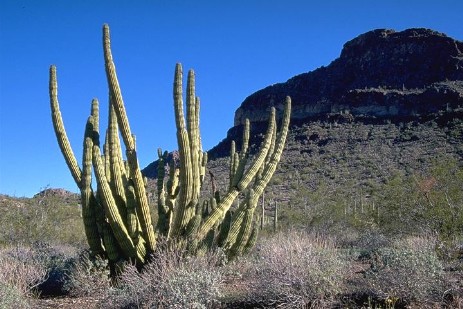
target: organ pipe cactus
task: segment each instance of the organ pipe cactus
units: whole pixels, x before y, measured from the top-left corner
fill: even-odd
[[[53,124],[59,146],[72,175],[81,192],[82,212],[86,236],[92,253],[108,258],[113,265],[126,260],[134,261],[141,265],[146,262],[149,253],[155,250],[157,237],[161,236],[179,243],[183,242],[188,245],[188,252],[196,254],[216,246],[224,248],[230,257],[247,252],[256,242],[257,230],[254,215],[258,200],[275,171],[284,147],[290,121],[291,100],[287,96],[280,130],[277,134],[275,108],[271,109],[267,132],[259,150],[252,160],[249,150],[250,123],[246,120],[240,154],[236,151],[235,142],[231,144],[230,163],[230,179],[227,191],[221,195],[217,189],[210,197],[201,197],[201,190],[206,173],[207,153],[202,150],[199,126],[200,99],[195,95],[195,74],[191,69],[188,73],[186,91],[186,113],[184,112],[183,77],[182,66],[178,63],[175,68],[173,94],[178,146],[178,160],[172,160],[167,169],[167,152],[158,149],[159,165],[157,184],[157,223],[153,223],[144,180],[138,163],[134,136],[131,131],[116,73],[110,46],[109,26],[103,25],[104,60],[109,91],[108,118],[108,129],[100,134],[99,121],[99,103],[95,98],[92,102],[90,114],[84,132],[82,167],[78,164],[66,134],[58,102],[56,67],[50,66],[50,98]],[[92,189],[92,169],[96,179],[97,190]],[[236,207],[232,207],[241,193],[245,197]],[[125,161],[122,151],[122,142],[125,147]],[[104,136],[104,146],[100,141]]]

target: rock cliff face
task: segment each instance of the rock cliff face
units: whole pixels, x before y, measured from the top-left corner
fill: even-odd
[[[293,77],[286,82],[269,86],[247,97],[235,113],[234,126],[241,126],[247,117],[253,122],[265,121],[270,107],[274,106],[281,111],[285,95],[291,95],[293,103],[292,119],[298,120],[323,117],[329,114],[349,114],[353,117],[396,118],[414,117],[444,109],[455,108],[463,103],[463,42],[455,40],[441,33],[426,29],[410,29],[399,32],[392,30],[379,29],[365,33],[344,44],[340,57],[327,66]]]

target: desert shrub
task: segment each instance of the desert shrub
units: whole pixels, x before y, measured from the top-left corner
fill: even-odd
[[[16,308],[21,309],[30,308],[28,300],[21,292],[18,288],[7,283],[0,281],[0,308]]]
[[[42,266],[46,271],[46,279],[37,286],[37,291],[43,296],[55,296],[68,294],[68,291],[66,287],[67,278],[71,268],[72,262],[76,257],[78,249],[70,246],[60,245],[51,246],[49,243],[37,242],[30,247],[33,249],[32,253],[34,257]]]
[[[355,253],[353,257],[360,260],[367,260],[372,258],[380,249],[388,247],[392,244],[392,240],[376,230],[372,230],[369,232],[362,233],[356,237],[357,238],[350,243],[351,247]]]
[[[103,295],[108,291],[110,287],[109,268],[107,260],[105,260],[99,257],[92,256],[88,250],[84,250],[71,262],[71,266],[67,275],[67,279],[65,283],[65,288],[69,293],[69,295],[73,297]]]
[[[220,287],[222,278],[221,270],[219,266],[223,255],[219,253],[209,253],[203,256],[185,256],[183,251],[166,246],[162,246],[155,254],[151,262],[147,264],[141,272],[131,265],[126,265],[118,280],[118,286],[110,291],[102,306],[112,308],[210,308],[218,304],[221,293]]]
[[[393,246],[386,248],[380,248],[372,261],[371,268],[366,273],[367,284],[372,292],[382,298],[386,299],[401,300],[406,302],[415,301],[423,302],[427,301],[438,300],[444,291],[443,274],[443,266],[434,249],[435,245],[435,241],[431,238],[419,237],[411,237],[394,243]]]
[[[346,259],[337,249],[331,239],[324,237],[318,237],[302,232],[289,231],[284,233],[279,233],[270,238],[261,241],[254,252],[253,261],[254,265],[252,274],[246,275],[252,278],[252,294],[253,299],[259,299],[268,304],[272,302],[283,304],[287,306],[300,306],[310,303],[329,302],[344,289],[344,276],[346,272]]]
[[[28,298],[36,295],[36,290],[37,286],[46,280],[47,270],[34,253],[34,250],[28,247],[22,247],[19,246],[11,248],[3,249],[0,252],[0,308],[14,308],[12,307],[24,308],[28,307]],[[8,304],[16,304],[9,307]]]

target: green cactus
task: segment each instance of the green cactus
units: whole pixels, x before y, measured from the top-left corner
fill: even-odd
[[[272,108],[267,131],[259,150],[252,160],[249,151],[250,123],[247,119],[243,131],[243,140],[240,154],[236,150],[235,143],[232,142],[230,156],[230,176],[229,185],[224,195],[220,196],[212,175],[212,196],[202,198],[201,189],[206,173],[207,153],[202,150],[199,123],[200,100],[195,94],[195,75],[191,69],[188,74],[186,92],[186,115],[184,114],[182,65],[177,64],[175,69],[173,94],[178,146],[178,160],[171,160],[166,173],[168,153],[158,149],[157,212],[158,223],[153,224],[146,189],[147,183],[140,170],[137,157],[135,138],[131,131],[118,81],[110,47],[109,27],[104,24],[103,33],[104,59],[109,91],[108,123],[102,153],[100,148],[99,109],[98,101],[94,98],[85,130],[83,147],[82,170],[78,165],[65,131],[58,103],[56,67],[50,66],[50,99],[53,123],[58,143],[72,176],[81,192],[82,210],[85,232],[92,253],[109,259],[113,266],[127,259],[141,265],[147,261],[147,255],[156,249],[156,237],[161,236],[180,244],[188,243],[188,253],[199,254],[216,246],[223,247],[230,257],[249,251],[256,242],[257,230],[254,215],[258,201],[275,170],[283,150],[289,125],[291,102],[287,97],[280,131],[277,135],[275,109]],[[233,204],[241,193],[247,197],[232,211]],[[96,177],[97,191],[92,189],[92,168]],[[122,143],[125,148],[125,161],[122,152]]]

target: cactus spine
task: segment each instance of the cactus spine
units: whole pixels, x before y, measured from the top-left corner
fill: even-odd
[[[214,183],[212,197],[201,197],[201,188],[206,173],[207,153],[202,150],[199,123],[200,100],[195,93],[195,74],[191,69],[188,73],[186,91],[186,113],[184,113],[182,65],[177,64],[175,69],[173,94],[178,146],[178,160],[172,160],[166,170],[168,153],[158,149],[157,211],[159,221],[153,225],[146,190],[146,182],[141,173],[137,158],[135,138],[131,131],[116,73],[110,46],[109,26],[103,25],[103,43],[105,66],[109,92],[108,124],[102,153],[100,148],[99,105],[96,99],[92,100],[92,109],[85,128],[83,148],[82,169],[78,165],[66,134],[58,102],[56,68],[50,66],[50,99],[53,123],[58,143],[73,178],[81,191],[82,213],[86,234],[91,251],[95,254],[108,258],[114,265],[124,260],[136,261],[139,265],[145,263],[149,253],[155,251],[157,235],[170,239],[188,241],[188,253],[197,254],[214,246],[224,247],[231,257],[247,252],[255,243],[257,236],[256,220],[254,215],[258,200],[272,176],[281,157],[289,125],[291,102],[287,97],[280,133],[277,133],[275,109],[271,110],[267,132],[258,152],[250,163],[249,143],[250,125],[248,119],[244,127],[241,153],[236,152],[235,142],[231,144],[230,163],[230,178],[227,192],[221,197]],[[233,212],[231,208],[239,194],[246,196]],[[92,189],[92,168],[96,177],[97,191]],[[122,143],[125,148],[125,161],[122,150]]]

